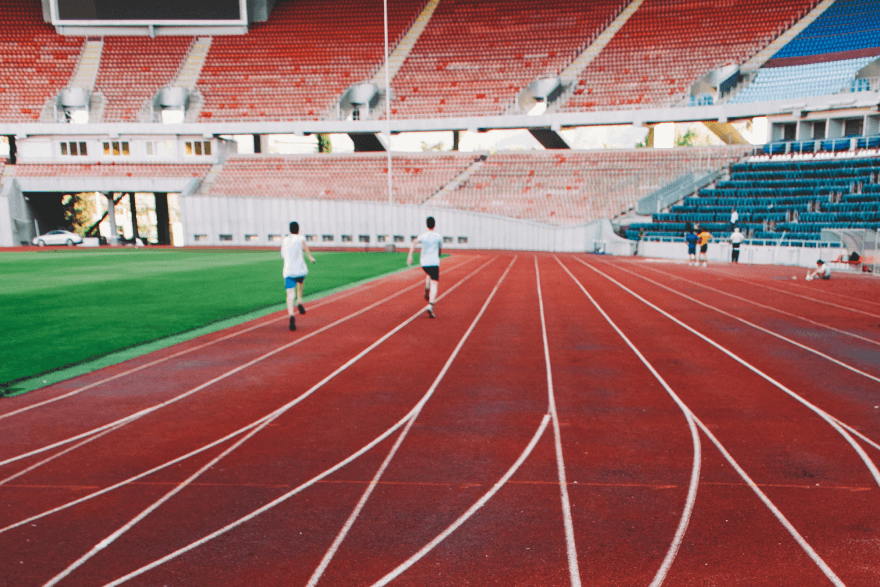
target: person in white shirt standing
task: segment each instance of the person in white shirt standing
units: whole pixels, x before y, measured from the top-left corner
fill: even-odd
[[[730,237],[730,240],[732,244],[732,248],[731,259],[732,263],[738,263],[739,256],[740,252],[740,247],[744,240],[744,236],[738,227],[733,229],[733,232]]]
[[[283,275],[285,282],[289,320],[289,329],[294,332],[296,328],[294,313],[294,303],[300,314],[304,315],[306,311],[302,303],[302,298],[304,286],[304,280],[308,272],[308,268],[305,262],[306,255],[313,264],[315,262],[304,239],[299,233],[299,226],[297,222],[291,222],[289,226],[290,234],[285,237],[281,246],[281,254],[284,261],[283,270]]]
[[[407,266],[412,265],[414,250],[417,242],[421,244],[420,264],[426,274],[425,293],[425,299],[429,302],[427,313],[430,318],[435,318],[434,305],[437,294],[439,278],[439,260],[441,252],[442,237],[434,231],[436,220],[432,217],[428,217],[426,222],[428,231],[413,239],[407,259]]]

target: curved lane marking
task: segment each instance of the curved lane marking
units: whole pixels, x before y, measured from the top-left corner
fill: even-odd
[[[104,587],[114,587],[153,569],[222,535],[266,512],[340,469],[369,451],[407,423],[419,412],[432,395],[437,385],[433,385],[410,411],[394,425],[363,447],[345,459],[299,486],[241,518],[210,534],[159,559],[105,585]],[[450,292],[467,279],[467,277],[445,292]],[[408,319],[407,323],[422,314],[424,310],[420,310],[413,318]],[[471,276],[493,261],[494,258],[475,271]],[[464,337],[454,351],[458,351],[464,343]],[[449,359],[442,372],[444,374],[451,363]],[[465,338],[469,334],[476,322],[466,331]],[[488,299],[483,308],[488,304]]]
[[[580,587],[581,583],[577,555],[570,501],[568,493],[559,422],[556,406],[554,391],[544,308],[537,255],[534,260],[541,321],[543,346],[548,393],[548,399],[549,413],[552,419],[558,478],[563,516],[564,529],[566,541],[569,571],[572,587]]]
[[[814,321],[808,318],[751,300],[704,284],[698,281],[690,281],[675,274],[662,271],[653,267],[645,266],[646,269],[676,279],[680,279],[689,284],[722,294],[747,303],[788,316],[801,320],[820,327],[824,328],[876,345],[880,345],[880,341],[872,339],[828,325]],[[618,266],[620,270],[628,272],[643,278],[648,279],[637,272],[629,271]]]
[[[550,419],[550,414],[543,416],[540,426],[529,443],[512,466],[498,482],[460,517],[429,543],[407,560],[374,584],[373,587],[380,587],[388,584],[431,551],[471,517],[491,499],[519,468],[532,451],[546,429]]]
[[[0,534],[23,525],[69,508],[137,481],[170,466],[184,461],[203,452],[219,445],[245,432],[263,424],[267,420],[275,417],[276,413],[282,410],[286,410],[290,404],[286,404],[280,408],[253,422],[221,438],[177,458],[113,485],[44,512],[4,527],[0,529]],[[494,257],[479,267],[445,292],[438,299],[443,297],[494,261]],[[296,398],[291,403],[299,402],[301,398]]]
[[[422,282],[420,281],[368,306],[304,336],[271,351],[183,393],[170,399],[115,421],[35,450],[0,461],[1,466],[59,447],[114,427],[118,427],[122,424],[127,424],[200,391],[265,359],[281,352],[366,312],[405,293],[410,290],[420,286]]]
[[[877,318],[880,318],[880,315],[874,314],[816,298],[799,294],[782,289],[773,287],[762,283],[732,276],[725,273],[720,273],[712,271],[714,274],[752,285],[756,285],[761,287],[814,302],[831,306],[852,312]]]
[[[713,340],[668,313],[625,286],[613,278],[580,259],[576,260],[613,283],[655,310],[700,338],[775,386],[811,410],[824,420],[842,436],[854,449],[870,472],[876,483],[880,486],[880,472],[864,450],[841,425],[837,424],[837,419],[800,396],[759,369]]]
[[[701,444],[698,431],[692,413],[652,365],[599,305],[583,285],[555,255],[556,260],[574,281],[595,307],[667,392],[685,416],[691,434],[693,447],[693,462],[688,491],[682,515],[670,546],[659,569],[651,582],[650,587],[660,587],[664,581],[681,545],[693,511],[699,483],[701,464]]]
[[[23,407],[13,411],[0,415],[0,420],[76,395],[84,391],[132,374],[164,362],[213,345],[282,320],[286,320],[286,317],[273,319],[232,333],[222,337],[156,360],[82,387],[56,397]],[[378,281],[384,279],[380,277],[375,282],[362,287],[357,287],[339,293],[340,295],[333,294],[310,307],[318,308],[372,288],[379,285]],[[457,268],[477,259],[480,255],[467,259],[451,268]]]
[[[410,420],[381,465],[335,539],[308,581],[307,587],[313,587],[317,584],[360,514],[362,510],[408,433],[421,411],[420,406]],[[433,394],[472,331],[484,313],[518,256],[515,256],[487,299],[482,308],[456,347],[439,374],[427,392],[429,396]]]
[[[849,365],[824,353],[777,333],[711,305],[691,297],[679,291],[632,271],[620,268],[620,270],[642,279],[678,295],[692,302],[719,313],[768,334],[785,341],[804,350],[808,351],[836,364],[876,382],[880,384],[880,378],[867,373],[855,367]],[[875,345],[880,343],[872,341]]]

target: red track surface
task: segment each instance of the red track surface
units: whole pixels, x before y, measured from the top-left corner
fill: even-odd
[[[424,315],[420,272],[415,269],[312,304],[292,334],[281,314],[215,334],[0,403],[0,585],[106,585],[131,573],[127,585],[371,585],[384,580],[401,585],[626,585],[877,586],[880,580],[880,345],[880,281],[838,274],[830,282],[808,283],[778,278],[802,273],[792,268],[712,267],[701,269],[587,255],[458,254],[444,264],[436,321]],[[203,451],[70,507],[65,506],[207,446]]]

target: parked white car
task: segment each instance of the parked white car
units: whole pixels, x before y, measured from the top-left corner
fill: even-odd
[[[35,237],[32,242],[36,245],[40,246],[55,245],[63,245],[70,246],[83,243],[83,238],[78,234],[64,230],[55,230],[43,235]]]

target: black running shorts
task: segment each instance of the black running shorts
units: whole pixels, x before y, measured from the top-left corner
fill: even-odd
[[[422,267],[425,272],[430,278],[431,280],[435,281],[439,281],[439,266],[424,266]]]

